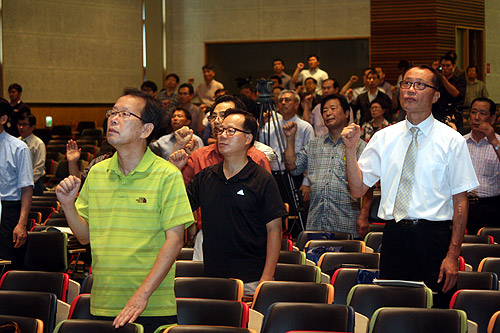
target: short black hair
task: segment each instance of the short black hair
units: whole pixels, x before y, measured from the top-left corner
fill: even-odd
[[[259,120],[260,116],[260,108],[258,104],[251,98],[248,97],[244,95],[239,95],[235,96],[245,105],[244,111],[245,110],[250,113],[258,120]]]
[[[256,139],[257,134],[258,130],[257,120],[256,119],[252,114],[245,110],[236,108],[236,109],[232,108],[234,109],[229,109],[225,112],[224,119],[228,116],[232,114],[239,114],[244,116],[245,120],[243,124],[243,130],[250,132],[251,135],[252,133],[252,140],[249,147],[253,146]]]
[[[325,96],[322,100],[321,105],[321,114],[323,114],[323,110],[326,103],[327,102],[330,100],[334,99],[338,100],[343,111],[346,113],[350,111],[350,107],[348,102],[346,98],[344,96],[336,94],[332,94],[332,95]]]
[[[180,81],[180,79],[178,75],[174,73],[169,73],[171,74],[166,75],[165,79],[166,81],[169,77],[173,77],[176,81],[178,84]]]
[[[311,57],[315,57],[317,61],[320,61],[319,55],[318,57],[316,54],[312,54],[310,55],[309,55],[307,59],[309,60]]]
[[[210,70],[215,72],[215,67],[213,65],[209,64],[205,64],[202,68],[202,70]]]
[[[364,68],[362,73],[363,73],[364,76],[366,71],[367,72],[368,71],[367,75],[370,73],[368,72],[375,71],[375,69],[371,67],[366,67],[368,68]]]
[[[405,70],[412,65],[406,60],[400,60],[397,66],[397,68],[401,70]]]
[[[216,98],[212,106],[211,106],[209,115],[212,115],[215,108],[218,104],[226,102],[232,102],[235,104],[235,108],[237,109],[241,109],[246,110],[246,107],[244,103],[238,98],[232,95],[226,94],[228,95],[222,95]]]
[[[187,110],[181,107],[177,107],[174,112],[176,111],[180,111],[184,112],[185,116],[187,119],[192,121],[192,117],[191,113]],[[172,112],[172,116],[173,118],[173,114]]]
[[[475,99],[474,99],[471,104],[471,109],[472,107],[472,105],[476,102],[486,102],[490,104],[489,110],[490,114],[490,115],[494,116],[496,112],[496,105],[494,101],[486,97],[479,97]]]
[[[328,78],[322,82],[322,86],[325,82],[329,81],[333,81],[333,85],[334,89],[339,88],[340,88],[340,86],[338,82],[335,78]]]
[[[0,117],[4,116],[5,115],[7,116],[7,120],[9,119],[12,114],[13,110],[13,109],[9,102],[5,99],[0,97]]]
[[[317,80],[316,79],[312,77],[309,77],[305,79],[304,82],[304,83],[308,81],[309,80],[313,80],[313,81],[317,86]]]
[[[21,85],[20,85],[16,83],[11,83],[13,84],[9,85],[8,90],[9,92],[12,89],[14,89],[18,91],[18,92],[22,92],[22,89]]]
[[[23,120],[28,119],[29,125],[31,126],[35,126],[36,124],[36,117],[32,114],[26,113],[22,113],[19,118],[19,120]]]
[[[377,69],[375,68],[380,68],[382,73],[385,73],[385,71],[383,67],[381,66],[376,66],[373,68]]]
[[[387,101],[380,97],[376,97],[371,103],[370,101],[370,108],[374,103],[378,103],[384,110],[384,112],[390,110],[390,106],[387,102]]]
[[[454,66],[456,62],[456,58],[452,57],[454,56],[449,55],[445,55],[441,57],[440,62],[440,64],[443,60],[450,61],[451,61],[451,62]]]
[[[411,65],[407,68],[405,70],[403,73],[402,78],[404,79],[405,76],[408,71],[413,68],[424,69],[431,71],[433,75],[433,77],[431,80],[432,85],[439,90],[441,87],[441,80],[439,76],[437,71],[432,67],[426,64],[418,64],[416,65]]]
[[[285,65],[284,61],[280,58],[276,58],[273,60],[273,64],[274,66],[274,62],[280,61],[284,67]]]
[[[189,94],[194,94],[194,89],[192,85],[188,83],[184,83],[179,86],[178,91],[180,91],[180,89],[184,88],[188,88]]]
[[[156,137],[159,130],[160,123],[161,119],[161,106],[159,102],[152,96],[141,91],[135,88],[126,87],[124,90],[123,96],[132,96],[140,98],[145,101],[145,106],[141,112],[141,116],[143,123],[152,123],[154,127],[152,132],[147,139],[147,145]]]
[[[367,78],[368,76],[369,75],[375,75],[379,80],[380,78],[380,76],[376,70],[372,70],[374,69],[370,70],[367,74]]]
[[[144,88],[149,88],[154,92],[156,92],[158,89],[157,85],[152,81],[144,81],[141,86],[141,91]]]
[[[475,65],[469,65],[466,70],[468,72],[469,69],[474,68],[476,69],[476,73],[480,74],[479,73],[479,70],[477,66]]]
[[[457,57],[457,53],[453,50],[451,50],[447,52],[446,51],[445,56],[449,56],[455,59],[456,62]]]
[[[271,80],[276,79],[278,83],[279,84],[281,85],[282,84],[282,80],[279,76],[275,75],[271,76],[269,79]]]

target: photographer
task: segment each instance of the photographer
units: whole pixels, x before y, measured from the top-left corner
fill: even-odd
[[[439,100],[433,105],[432,112],[433,116],[437,119],[444,122],[447,116],[453,120],[459,130],[461,129],[463,124],[462,113],[458,111],[457,107],[462,105],[463,103],[467,83],[464,77],[455,75],[456,61],[454,57],[445,54],[440,61],[440,77],[442,82],[442,86],[439,90],[440,94]]]

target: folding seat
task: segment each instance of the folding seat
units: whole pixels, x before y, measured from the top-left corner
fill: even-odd
[[[98,152],[99,154],[99,149],[97,140],[94,140],[92,139],[93,142],[95,142],[95,144],[84,144],[80,147],[82,152],[87,152],[93,155],[94,157]],[[88,142],[86,139],[85,142]]]
[[[57,125],[52,127],[52,136],[57,139],[63,139],[61,138],[67,139],[67,140],[72,138],[72,130],[70,125]]]
[[[42,217],[42,223],[44,223],[47,219],[51,217],[51,216],[55,211],[55,207],[39,206],[35,204],[32,204],[30,210],[32,212],[37,212],[41,213]]]
[[[340,252],[359,252],[363,253],[366,252],[366,245],[364,241],[354,240],[312,240],[307,242],[304,248],[305,252],[308,249],[321,246],[328,247],[335,247],[340,248]]]
[[[274,281],[284,281],[307,282],[313,282],[320,283],[322,279],[321,272],[320,268],[316,266],[305,265],[289,264],[278,263],[276,269],[274,277]]]
[[[68,247],[68,239],[66,233],[56,232],[28,232],[25,259],[25,269],[32,271],[67,272],[68,268]]]
[[[465,312],[461,310],[417,308],[398,307],[398,308],[383,307],[375,311],[370,321],[370,333],[387,333],[396,332],[415,333],[428,332],[451,333],[467,332],[467,316]]]
[[[500,333],[500,311],[498,311],[494,313],[490,319],[487,330],[488,333]]]
[[[94,129],[96,128],[96,124],[95,121],[80,121],[77,126],[77,129],[76,129],[80,136],[82,135],[83,130],[88,129]]]
[[[45,221],[45,225],[47,226],[60,227],[69,227],[68,223],[66,219],[67,218],[56,218],[50,217]]]
[[[53,139],[46,145],[66,145],[68,141],[69,140],[63,139]]]
[[[334,304],[347,305],[347,298],[351,289],[356,285],[360,283],[367,282],[372,282],[370,281],[364,281],[371,275],[375,277],[378,276],[379,269],[368,269],[346,268],[340,268],[335,271],[332,277],[331,282],[334,288],[335,293],[334,298]]]
[[[340,232],[326,231],[307,231],[303,230],[297,237],[296,246],[301,252],[303,250],[306,243],[311,240],[352,240],[352,235],[349,233]]]
[[[90,294],[80,294],[75,298],[71,304],[71,306],[69,312],[68,319],[92,319],[92,316],[90,312]]]
[[[90,294],[91,292],[92,287],[93,283],[93,276],[94,275],[90,274],[84,278],[81,284],[81,288],[80,293],[86,293]]]
[[[325,252],[320,258],[318,262],[318,266],[320,267],[321,271],[330,276],[339,268],[344,268],[342,267],[350,268],[373,269],[378,269],[379,267],[380,255],[377,253],[368,253],[346,252]]]
[[[30,211],[28,217],[28,218],[32,220],[37,224],[41,224],[42,220],[42,214],[40,212],[36,212]]]
[[[490,318],[492,317],[494,313],[500,309],[500,292],[495,290],[458,290],[453,296],[450,303],[450,309],[457,309],[464,310],[467,314],[467,319],[474,322],[478,325],[477,332],[486,332]]]
[[[61,153],[58,149],[57,151],[47,151],[46,154],[46,160],[50,159],[55,161],[58,162],[59,162],[65,158],[65,153]],[[55,173],[55,170],[54,172],[50,172],[47,170],[46,169],[47,173]]]
[[[463,243],[472,243],[489,244],[493,244],[494,242],[494,240],[492,236],[490,235],[464,235]]]
[[[499,288],[498,277],[496,273],[488,272],[479,272],[471,271],[473,272],[463,271],[458,271],[457,290],[463,289],[486,290],[498,290]]]
[[[244,285],[242,281],[238,279],[201,277],[180,277],[175,279],[174,288],[176,297],[181,298],[197,298],[218,299],[240,301],[242,300],[244,291]]]
[[[496,243],[500,241],[500,228],[490,227],[484,227],[480,229],[477,234],[480,235],[488,235],[493,237]]]
[[[497,274],[497,278],[500,274],[500,258],[492,257],[486,257],[488,258],[483,258],[480,263],[478,269],[479,272],[492,272]]]
[[[55,324],[56,317],[57,299],[55,294],[51,293],[28,291],[10,291],[4,290],[0,292],[0,315],[13,316],[20,316],[40,319],[43,323],[45,333],[48,333],[53,331]]]
[[[365,242],[367,247],[371,248],[375,253],[380,253],[380,250],[382,242],[383,232],[372,232],[372,231],[365,235],[364,242]]]
[[[278,258],[278,263],[295,264],[305,265],[306,263],[306,256],[305,252],[299,251],[280,251],[279,260]]]
[[[267,281],[259,284],[254,295],[254,301],[252,304],[252,309],[264,315],[271,304],[278,302],[296,302],[315,303],[332,304],[334,295],[332,284],[301,282],[277,281]]]
[[[97,138],[91,137],[87,137],[85,138],[81,138],[76,140],[78,146],[82,148],[84,145],[91,146],[96,146],[94,147],[98,148],[99,141]],[[89,152],[91,151],[85,150]]]
[[[56,152],[65,155],[66,151],[66,145],[64,144],[56,144],[48,143],[50,144],[46,146],[46,151],[49,152]]]
[[[369,226],[369,232],[383,232],[385,227],[385,223],[373,223],[372,221]],[[371,219],[369,220],[371,221]]]
[[[375,311],[382,307],[404,307],[431,308],[433,303],[432,292],[428,287],[411,287],[389,286],[384,286],[369,284],[357,284],[351,290],[347,298],[347,304],[353,307],[356,312],[356,327],[365,327]]]
[[[49,128],[37,128],[35,129],[34,129],[33,133],[41,139],[44,143],[46,146],[52,139],[52,130]]]
[[[6,315],[0,315],[0,323],[5,323],[11,321],[15,322],[19,327],[22,332],[43,333],[44,329],[43,322],[39,319],[27,317],[20,316]]]
[[[489,257],[500,257],[500,244],[462,244],[460,254],[465,260],[465,263],[471,265],[474,271],[477,271],[479,265],[482,259]]]
[[[76,333],[89,332],[110,333],[114,333],[118,332],[122,333],[143,333],[144,329],[141,324],[133,323],[128,323],[126,324],[118,330],[113,326],[113,321],[97,320],[83,320],[71,319],[60,322],[55,329],[53,333]]]
[[[177,325],[175,326],[171,326],[166,329],[163,333],[205,333],[205,332],[209,333],[213,332],[214,333],[257,333],[257,331],[251,329],[238,327],[217,326],[197,325]]]
[[[86,129],[82,131],[81,138],[92,138],[96,139],[100,142],[101,141],[103,137],[103,133],[102,129]]]
[[[204,275],[204,264],[202,261],[182,260],[177,260],[176,263],[176,272],[175,276],[178,277],[203,277]]]
[[[183,247],[179,253],[176,260],[193,260],[194,248],[187,248]]]
[[[302,303],[290,302],[277,302],[270,306],[265,316],[261,333],[284,333],[289,331],[302,330],[348,332],[354,332],[354,311],[352,307],[343,305]]]
[[[281,250],[284,251],[292,251],[293,249],[293,245],[291,240],[290,239],[282,238],[281,243]]]
[[[246,328],[248,324],[249,314],[249,309],[247,304],[243,302],[214,299],[177,298],[177,317],[179,325],[207,325],[230,326]]]

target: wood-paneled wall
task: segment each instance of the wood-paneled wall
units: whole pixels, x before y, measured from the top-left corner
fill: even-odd
[[[45,116],[52,116],[53,120],[53,126],[60,125],[71,125],[74,132],[75,131],[79,122],[82,121],[95,121],[97,127],[101,127],[105,118],[105,111],[113,107],[113,104],[30,104],[31,112],[37,117],[37,128],[45,128]]]
[[[397,0],[371,0],[371,66],[383,66],[387,75],[386,80],[394,84],[399,74],[396,63],[404,59],[414,63],[425,63],[430,65],[433,60],[438,60],[447,50],[455,50],[455,35],[457,26],[479,29],[484,29],[484,0],[424,0],[416,2],[409,2]]]

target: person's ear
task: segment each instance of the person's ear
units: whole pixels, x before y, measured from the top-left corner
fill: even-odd
[[[148,138],[154,129],[154,125],[151,123],[147,123],[143,125],[143,127],[142,132],[140,137],[145,139]]]

